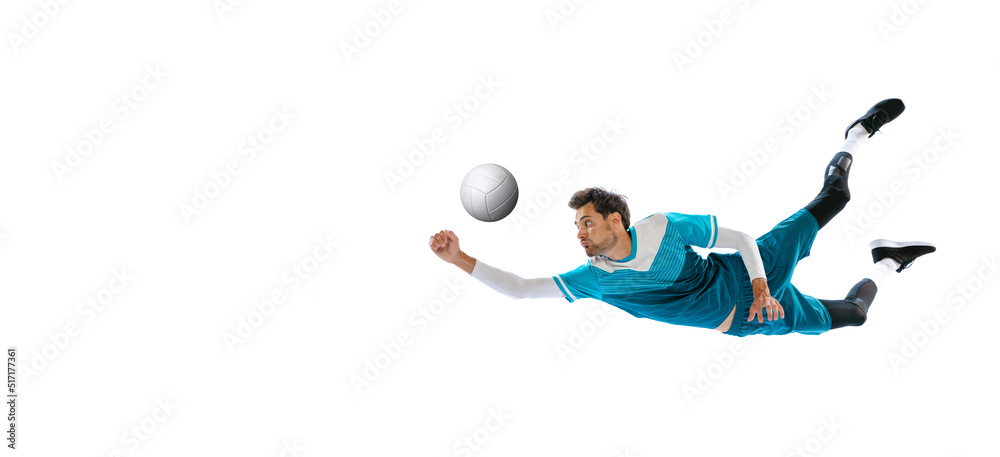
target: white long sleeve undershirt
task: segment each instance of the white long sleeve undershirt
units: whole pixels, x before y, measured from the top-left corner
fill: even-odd
[[[733,248],[740,252],[742,259],[751,279],[766,278],[765,271],[759,251],[755,239],[746,233],[730,229],[719,227],[718,232],[718,237],[715,247],[724,248]]]
[[[536,298],[562,298],[563,294],[554,280],[550,277],[526,279],[512,273],[497,268],[485,263],[481,259],[477,259],[472,271],[471,276],[493,289],[513,299]],[[765,272],[760,254],[755,239],[745,233],[730,229],[719,227],[715,247],[736,249],[740,253],[751,279],[765,278]]]
[[[481,259],[477,259],[472,271],[471,276],[493,289],[513,299],[532,298],[562,298],[563,294],[554,280],[550,277],[525,279],[517,275],[494,267],[484,263]]]

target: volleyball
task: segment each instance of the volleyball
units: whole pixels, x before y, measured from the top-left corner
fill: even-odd
[[[504,167],[494,164],[483,164],[475,167],[467,173],[461,184],[461,201],[466,211],[473,217],[480,221],[489,222],[499,221],[509,215],[516,205],[518,197],[518,188],[514,176]]]

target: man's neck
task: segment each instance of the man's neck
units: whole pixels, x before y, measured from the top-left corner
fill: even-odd
[[[619,242],[605,257],[613,261],[620,261],[632,254],[632,239],[627,230],[624,234],[619,236]]]

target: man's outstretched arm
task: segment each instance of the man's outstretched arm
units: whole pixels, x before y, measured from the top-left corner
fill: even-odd
[[[512,273],[504,271],[489,265],[463,252],[459,247],[458,237],[451,230],[443,230],[431,237],[429,244],[432,250],[439,258],[458,267],[476,279],[495,290],[513,299],[532,298],[560,298],[564,296],[553,278],[544,278],[526,279]]]
[[[755,239],[745,233],[730,229],[718,227],[718,238],[714,247],[737,249],[740,253],[751,279],[754,301],[751,307],[748,322],[756,316],[759,322],[763,322],[765,310],[769,321],[778,318],[784,318],[784,310],[777,301],[770,295],[763,263]]]
[[[752,281],[758,279],[762,278],[766,279],[765,271],[756,241],[749,235],[743,232],[738,231],[722,227],[718,227],[718,236],[715,247],[736,249],[740,253],[750,277]]]

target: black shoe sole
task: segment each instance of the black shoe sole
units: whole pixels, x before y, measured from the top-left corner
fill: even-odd
[[[872,251],[873,261],[876,263],[885,258],[890,258],[900,264],[895,272],[900,272],[904,269],[910,267],[915,259],[924,255],[935,252],[936,248],[933,244],[925,242],[898,242],[882,239],[872,241],[869,245]]]

